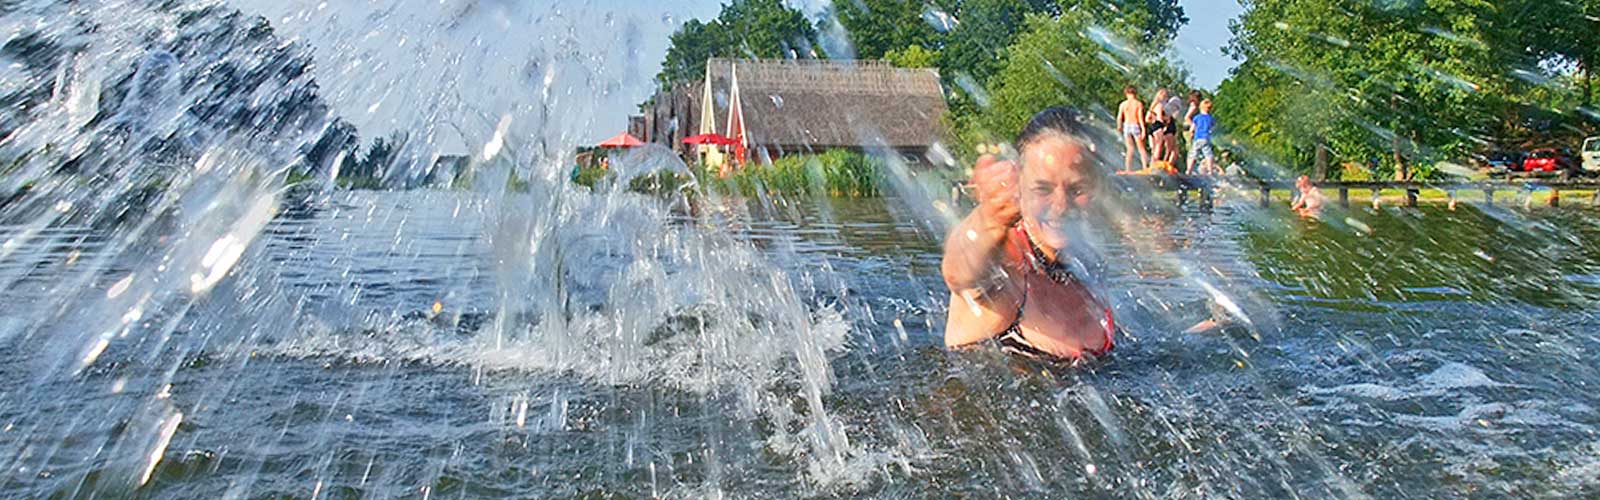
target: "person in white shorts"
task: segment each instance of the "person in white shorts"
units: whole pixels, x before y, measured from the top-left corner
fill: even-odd
[[[1135,87],[1129,86],[1124,89],[1125,99],[1120,105],[1117,118],[1117,122],[1127,148],[1125,158],[1124,171],[1134,171],[1134,158],[1136,150],[1141,160],[1140,169],[1149,168],[1150,158],[1146,143],[1146,133],[1144,125],[1145,109],[1144,104],[1137,98]]]

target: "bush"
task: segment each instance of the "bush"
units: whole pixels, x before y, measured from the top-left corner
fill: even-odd
[[[576,184],[592,188],[598,184],[608,174],[607,170],[594,166],[589,167],[575,166],[570,179]]]
[[[1357,163],[1344,163],[1341,167],[1337,176],[1338,180],[1349,182],[1361,182],[1374,180],[1373,172],[1367,168]]]
[[[818,195],[872,197],[880,194],[877,180],[881,161],[858,153],[845,150],[834,150],[822,154],[791,156],[777,159],[770,165],[750,164],[734,171],[726,178],[720,177],[716,168],[706,168],[697,174],[706,189],[753,196],[759,192],[808,196]],[[687,176],[676,172],[662,171],[651,174],[642,175],[630,181],[628,190],[648,194],[661,194],[680,190],[692,180]],[[605,181],[610,172],[596,167],[587,168],[576,167],[570,177],[573,183],[592,188]]]
[[[636,177],[629,182],[628,190],[639,193],[659,195],[679,192],[689,185],[692,179],[688,174],[667,170],[659,170],[653,173]]]
[[[880,161],[855,152],[844,150],[834,150],[817,155],[802,155],[779,158],[769,165],[752,164],[734,172],[726,178],[719,178],[714,170],[705,171],[703,178],[715,180],[711,183],[717,187],[749,195],[761,191],[772,193],[800,195],[824,195],[870,197],[880,194],[877,183]]]
[[[297,170],[290,170],[285,177],[285,186],[292,186],[315,180],[315,175],[314,173]]]
[[[628,190],[639,193],[650,194],[662,194],[680,191],[693,180],[688,174],[666,170],[660,170],[655,172],[638,176],[628,182]],[[593,189],[598,185],[605,182],[611,182],[611,171],[597,167],[580,167],[574,167],[570,175],[570,180],[576,184]]]

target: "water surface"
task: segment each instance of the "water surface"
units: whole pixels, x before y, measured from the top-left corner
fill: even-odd
[[[4,488],[27,496],[125,494],[160,497],[273,496],[732,496],[806,495],[943,496],[1210,496],[1580,495],[1596,493],[1595,370],[1598,226],[1587,209],[1514,212],[1461,208],[1354,210],[1318,223],[1239,205],[1154,213],[1131,224],[1106,248],[1112,270],[1105,284],[1126,330],[1110,360],[1069,370],[1011,359],[990,348],[948,354],[940,338],[947,294],[938,275],[939,239],[903,216],[896,200],[816,200],[750,205],[724,200],[739,209],[665,219],[667,227],[730,234],[720,245],[751,248],[795,294],[812,330],[826,356],[817,406],[811,406],[804,358],[759,355],[786,346],[738,339],[782,335],[783,319],[732,322],[743,329],[724,335],[703,333],[723,319],[708,311],[645,311],[606,303],[637,262],[624,256],[642,247],[618,231],[573,234],[565,271],[573,337],[507,338],[501,325],[544,320],[497,312],[524,308],[505,282],[492,231],[502,200],[453,192],[349,193],[274,218],[234,276],[171,327],[168,348],[115,347],[75,377],[40,377],[54,352],[44,338],[11,333],[0,369],[17,384],[0,396],[0,449],[9,450]],[[92,228],[60,228],[35,238],[6,263],[7,325],[27,324],[29,297],[68,277],[102,246]],[[585,312],[615,309],[662,317],[637,344],[585,327]],[[139,474],[151,434],[138,427],[169,425],[166,411],[182,413],[146,486],[129,491],[121,477]],[[1247,319],[1206,335],[1180,332],[1212,314],[1213,292],[1232,300]],[[114,270],[83,293],[103,293],[117,279]]]

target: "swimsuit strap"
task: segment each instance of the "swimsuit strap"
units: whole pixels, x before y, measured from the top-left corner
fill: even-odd
[[[1116,324],[1112,308],[1107,305],[1104,309],[1105,319],[1104,338],[1105,344],[1103,348],[1095,354],[1099,355],[1109,353],[1114,347],[1114,338],[1113,334],[1116,330]]]
[[[1066,285],[1078,280],[1076,276],[1058,261],[1052,262],[1047,259],[1020,223],[1012,229],[1014,237],[1010,239],[1023,264],[1025,272],[1044,274],[1057,284]],[[1018,313],[1014,322],[999,338],[1002,347],[1029,357],[1055,357],[1050,354],[1026,343],[1021,334],[1021,323],[1025,306],[1031,291],[1031,283],[1024,278],[1024,293],[1018,307]],[[1114,345],[1113,332],[1117,329],[1112,308],[1104,306],[1105,327],[1104,332],[1105,344],[1102,349],[1085,354],[1102,355],[1110,352]]]
[[[1025,270],[1032,272],[1039,272],[1040,269],[1039,262],[1036,261],[1038,257],[1035,253],[1035,246],[1023,226],[1019,224],[1012,228],[1012,238],[1009,238],[1010,242],[1025,266]]]
[[[1059,284],[1066,285],[1078,281],[1077,276],[1065,265],[1058,260],[1052,260],[1046,257],[1043,252],[1027,233],[1024,228],[1019,225],[1014,230],[1021,241],[1020,253],[1028,271],[1045,275]]]

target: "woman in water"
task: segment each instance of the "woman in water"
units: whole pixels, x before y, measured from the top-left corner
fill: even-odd
[[[969,346],[995,337],[1006,351],[1038,358],[1069,360],[1105,354],[1112,349],[1115,326],[1110,310],[1072,270],[1074,246],[1085,246],[1083,220],[1103,181],[1076,111],[1058,107],[1047,109],[1035,116],[1016,140],[1021,164],[986,156],[978,160],[972,180],[977,192],[978,206],[946,236],[942,273],[952,293],[945,335],[947,347]]]
[[[1324,199],[1320,189],[1311,182],[1307,176],[1302,175],[1296,179],[1296,188],[1299,192],[1291,205],[1291,209],[1304,218],[1320,218],[1324,203]]]

